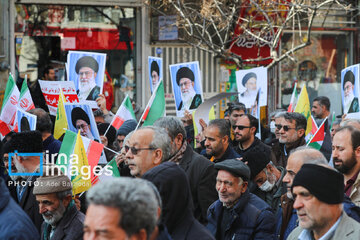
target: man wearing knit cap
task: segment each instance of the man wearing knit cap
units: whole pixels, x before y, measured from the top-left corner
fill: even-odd
[[[91,128],[90,119],[86,112],[81,108],[79,107],[75,107],[71,112],[71,118],[73,126],[78,130],[80,130],[80,135],[92,139],[94,139],[94,137],[91,131]]]
[[[182,101],[180,103],[178,107],[178,111],[183,110],[187,110],[196,109],[202,102],[201,95],[196,93],[194,86],[195,77],[193,72],[190,68],[186,67],[182,67],[177,71],[176,76],[176,81],[180,88],[181,92],[181,97]]]
[[[39,205],[39,213],[42,214],[44,220],[41,231],[41,239],[45,240],[49,239],[53,240],[68,239],[82,239],[83,235],[83,224],[85,215],[79,211],[77,209],[72,199],[72,185],[70,179],[62,173],[58,166],[52,165],[44,165],[43,175],[37,179],[37,183],[34,188],[33,192]]]
[[[323,166],[311,164],[304,164],[293,180],[292,193],[294,197],[294,207],[297,211],[299,222],[299,226],[289,236],[288,240],[309,239],[360,239],[360,224],[351,218],[343,211],[344,187],[344,178],[342,174],[325,165]]]
[[[244,153],[242,161],[246,162],[251,171],[251,175],[250,179],[254,182],[256,186],[252,189],[250,191],[265,201],[272,209],[275,214],[278,211],[280,200],[282,194],[286,193],[286,184],[282,182],[286,172],[283,167],[275,166],[270,160],[271,155],[269,155],[259,147],[254,147],[254,148]]]
[[[95,78],[96,80],[97,73],[99,69],[99,65],[98,63],[93,57],[89,56],[82,56],[77,62],[75,68],[76,73],[79,75],[79,88],[78,93],[79,99],[80,101],[87,100],[96,100],[96,99],[100,93],[100,87],[96,85]]]
[[[247,165],[241,161],[236,159],[229,159],[215,164],[215,169],[219,169],[216,180],[216,188],[218,192],[219,199],[210,206],[208,212],[208,223],[207,227],[216,239],[275,239],[275,218],[269,206],[262,200],[250,192],[247,188],[250,175],[250,171]]]

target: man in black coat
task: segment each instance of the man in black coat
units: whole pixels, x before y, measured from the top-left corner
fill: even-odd
[[[186,173],[188,179],[193,200],[195,218],[201,223],[206,224],[207,212],[208,207],[215,201],[217,200],[217,193],[215,188],[216,176],[216,171],[214,168],[213,163],[193,150],[187,143],[186,138],[186,132],[182,122],[177,117],[163,117],[154,122],[154,126],[162,127],[167,131],[172,143],[172,156],[168,161],[177,163]]]

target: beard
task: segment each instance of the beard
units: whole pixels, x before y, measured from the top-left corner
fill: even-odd
[[[348,96],[346,97],[344,97],[345,109],[349,110],[347,109],[349,109],[352,102],[354,98],[354,96],[353,92],[350,92]]]
[[[63,216],[66,209],[62,202],[63,201],[60,201],[59,206],[56,210],[50,211],[48,211],[42,214],[44,221],[52,226],[55,226]]]
[[[23,165],[19,163],[17,159],[15,159],[14,162],[16,168],[16,172],[19,173],[27,173],[29,172]],[[20,178],[22,176],[12,176],[16,179]]]
[[[181,91],[181,96],[183,103],[183,107],[181,108],[186,109],[188,110],[189,109],[193,98],[196,94],[196,93],[193,87],[190,87],[187,92],[183,93]]]
[[[347,160],[346,159],[346,164],[344,161],[337,158],[333,158],[334,166],[334,168],[338,170],[340,172],[344,174],[346,174],[350,172],[356,164],[357,162],[356,158],[355,153],[352,153],[352,157]],[[342,164],[340,165],[336,165],[335,162],[341,162]]]
[[[79,95],[86,99],[92,89],[96,86],[94,77],[93,78],[86,81],[79,81]]]

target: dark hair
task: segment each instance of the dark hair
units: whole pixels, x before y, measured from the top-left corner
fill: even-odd
[[[44,72],[44,77],[45,75],[45,74],[49,74],[49,72],[52,68],[53,69],[55,68],[49,65],[45,67]]]
[[[295,120],[295,126],[297,130],[302,129],[306,130],[307,126],[307,120],[304,115],[301,114],[296,112],[285,112],[282,117],[286,120],[289,121]]]
[[[349,81],[354,85],[355,81],[355,77],[352,71],[351,72],[350,70],[346,72],[344,76],[343,86],[344,88],[345,83]]]
[[[37,116],[36,129],[42,133],[47,132],[47,133],[51,133],[52,132],[53,124],[50,118],[50,115],[44,110],[40,108],[36,108],[28,111],[28,112]]]
[[[250,127],[255,127],[256,129],[255,133],[256,133],[258,129],[259,123],[258,119],[253,116],[250,114],[245,114],[241,117],[245,117],[248,118],[248,119],[250,123]]]
[[[224,119],[213,119],[215,120],[211,120],[208,125],[209,127],[212,126],[216,126],[219,130],[219,134],[220,132],[221,137],[228,136],[230,141],[230,125],[229,121],[228,121]]]
[[[246,108],[245,104],[244,104],[240,102],[229,102],[231,103],[227,103],[228,109],[225,111],[229,111],[228,112],[230,116],[231,114],[234,110],[242,111],[241,110],[245,112],[246,114]]]
[[[336,130],[336,134],[342,131],[349,131],[351,134],[351,138],[352,146],[354,150],[358,147],[360,146],[360,131],[352,126],[345,126],[341,127]]]
[[[331,106],[329,98],[325,96],[320,96],[316,97],[313,101],[313,102],[318,101],[321,106],[325,106],[326,110],[328,110],[329,112],[330,108],[330,104]]]

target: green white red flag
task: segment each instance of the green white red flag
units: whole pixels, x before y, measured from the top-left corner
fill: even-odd
[[[136,120],[135,114],[133,110],[132,104],[130,99],[127,95],[120,106],[112,120],[111,125],[117,130],[120,128],[123,123],[127,120],[133,119]]]
[[[106,181],[115,178],[120,177],[120,173],[116,162],[115,157],[103,168],[102,169],[98,175],[93,178],[92,185],[94,185],[100,182]]]
[[[59,153],[57,160],[57,165],[64,166],[67,170],[68,175],[66,176],[71,176],[70,172],[72,164],[71,157],[74,153],[77,138],[77,134],[69,130],[66,130]],[[104,145],[98,142],[92,140],[88,138],[81,136],[84,147],[86,154],[88,163],[91,169],[91,181],[94,177],[94,173],[93,169],[96,167],[100,159],[102,151],[103,151]]]
[[[27,75],[25,75],[25,78],[22,84],[21,91],[20,90],[20,95],[18,103],[18,106],[25,111],[28,111],[34,108],[35,108],[30,92],[27,83]]]
[[[2,136],[4,136],[8,134],[15,126],[15,121],[16,117],[17,107],[20,95],[20,93],[17,87],[12,75],[10,73],[7,83],[4,96],[3,102],[0,113],[0,132]]]
[[[320,150],[321,147],[323,143],[325,136],[325,124],[324,124],[327,120],[327,118],[325,118],[321,125],[319,127],[316,132],[307,144],[309,146],[318,150]]]
[[[297,83],[295,83],[291,98],[290,103],[288,108],[288,112],[294,112],[295,110],[298,99],[297,87]]]
[[[161,117],[165,116],[165,98],[163,81],[162,78],[156,87],[153,93],[141,118],[144,121],[143,126],[153,125],[154,122]]]

